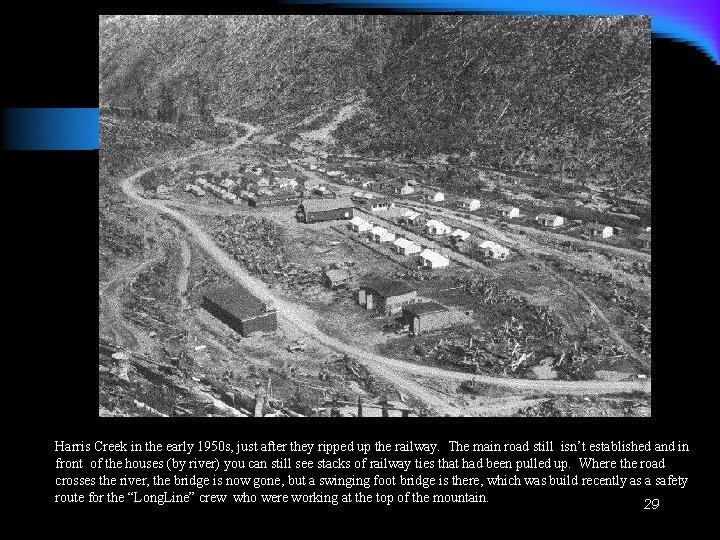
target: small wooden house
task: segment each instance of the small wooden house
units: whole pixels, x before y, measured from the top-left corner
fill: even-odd
[[[509,205],[503,205],[499,207],[499,212],[501,216],[510,219],[515,218],[519,218],[520,214],[519,208]]]
[[[589,236],[593,237],[597,236],[601,236],[603,238],[607,238],[614,235],[613,227],[604,225],[597,223],[588,223],[586,227]]]
[[[448,226],[440,221],[435,219],[431,219],[425,224],[425,228],[429,234],[436,235],[448,235],[451,233],[452,229]]]
[[[425,268],[434,269],[449,267],[449,259],[436,252],[426,248],[418,255],[418,264]]]
[[[555,228],[563,225],[565,221],[564,217],[558,215],[548,214],[541,214],[536,217],[536,221],[545,227]]]

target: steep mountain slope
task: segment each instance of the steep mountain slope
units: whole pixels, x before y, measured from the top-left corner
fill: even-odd
[[[135,114],[178,123],[190,118],[210,118],[213,112],[223,112],[282,128],[313,115],[336,111],[349,102],[362,100],[362,111],[333,130],[335,148],[370,154],[457,154],[461,160],[622,185],[625,181],[650,186],[650,37],[648,18],[628,17],[583,18],[579,17],[417,16],[283,16],[241,16],[105,17],[100,24],[100,80],[102,100],[112,106],[131,108]]]

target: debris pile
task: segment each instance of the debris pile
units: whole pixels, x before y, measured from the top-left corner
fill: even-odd
[[[517,297],[500,288],[490,280],[482,277],[465,284],[466,292],[477,296],[484,305],[502,304],[512,308],[513,315],[486,331],[469,335],[462,332],[436,340],[431,338],[415,345],[414,352],[425,360],[454,369],[476,373],[501,373],[513,377],[527,376],[527,371],[541,359],[559,353],[556,349],[557,344],[563,345],[567,340],[563,324],[547,307],[530,304],[524,297]]]
[[[573,274],[579,281],[596,284],[604,287],[607,286],[623,286],[622,282],[616,281],[611,274],[593,271],[588,269],[580,269],[571,265],[556,264],[555,267],[565,273]]]
[[[395,277],[399,279],[416,281],[421,282],[426,281],[430,281],[443,279],[439,274],[435,274],[431,273],[423,272],[416,270],[410,270],[403,272],[396,272]]]
[[[558,396],[551,399],[546,399],[536,404],[519,409],[514,416],[531,417],[588,417],[588,409],[592,410],[593,416],[628,416],[635,417],[639,416],[646,417],[650,415],[650,404],[647,398],[640,398],[633,396],[604,397],[576,396]]]
[[[635,329],[635,334],[636,338],[640,345],[642,349],[640,354],[644,354],[651,355],[651,321],[649,316],[647,324],[638,323]]]
[[[651,262],[635,261],[630,264],[624,264],[619,267],[626,273],[635,275],[639,275],[645,277],[651,277]]]
[[[234,216],[230,217],[216,216],[210,224],[214,240],[229,254],[250,272],[261,276],[263,280],[273,285],[280,285],[293,289],[304,289],[322,284],[326,279],[326,271],[331,270],[346,270],[350,273],[351,262],[311,268],[304,267],[291,261],[285,248],[285,232],[270,220],[249,216]]]
[[[311,276],[306,275],[298,266],[290,262],[286,252],[283,248],[284,242],[284,235],[282,230],[269,219],[246,216],[216,216],[211,223],[211,228],[214,240],[227,252],[250,272],[261,275],[271,277],[271,282],[276,280],[300,284],[309,278],[314,282],[320,282],[320,271],[310,272]]]
[[[164,340],[178,337],[177,324],[175,299],[172,292],[173,282],[171,274],[169,260],[165,258],[137,276],[130,286],[124,291],[122,313],[123,318],[133,324],[150,331],[150,336]]]
[[[588,380],[594,378],[594,374],[595,370],[591,361],[590,355],[584,350],[580,348],[576,341],[573,349],[562,353],[552,364],[553,369],[557,372],[559,379],[572,380]]]
[[[467,278],[464,279],[465,292],[480,300],[484,305],[494,305],[498,304],[509,305],[514,305],[519,307],[528,303],[522,298],[511,294],[507,289],[501,288],[491,280],[486,277],[479,277],[475,279]]]
[[[213,285],[226,275],[225,273],[220,270],[215,264],[210,264],[203,258],[201,264],[197,266],[197,270],[192,283],[191,290],[194,294],[197,290],[201,296],[202,294],[204,285],[208,284]]]
[[[121,255],[127,257],[131,257],[142,252],[143,248],[143,240],[141,235],[129,231],[116,221],[108,218],[105,214],[101,213],[99,217],[99,235],[100,253],[101,257],[108,259],[112,259],[112,255]],[[105,253],[108,249],[112,254]]]
[[[650,317],[650,312],[627,295],[621,294],[617,288],[614,287],[608,290],[601,290],[600,293],[605,299],[615,304],[622,309],[628,314],[634,318],[646,319]]]

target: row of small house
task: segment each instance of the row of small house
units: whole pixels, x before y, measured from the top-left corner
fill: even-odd
[[[435,269],[449,266],[449,259],[443,255],[422,246],[404,237],[398,237],[392,232],[383,227],[374,224],[356,215],[349,223],[350,229],[357,233],[366,234],[371,241],[382,244],[391,244],[391,249],[398,254],[404,256],[417,256],[419,265],[426,268]],[[459,228],[453,230],[437,220],[429,220],[426,225],[426,230],[428,234],[434,235],[438,233],[449,236],[454,245],[467,241],[472,234]],[[485,240],[477,246],[484,251],[486,257],[495,259],[504,260],[511,254],[509,249],[495,242],[489,240]]]
[[[424,223],[424,227],[427,234],[435,236],[448,236],[453,245],[457,246],[461,243],[467,242],[472,234],[459,228],[453,228],[436,219],[432,219],[425,222],[423,215],[418,212],[412,210],[408,210],[400,216],[400,221],[406,223],[417,226]],[[479,244],[479,248],[485,251],[485,256],[494,259],[505,260],[510,254],[510,250],[498,243],[489,240],[485,240]]]
[[[590,222],[584,225],[589,236],[593,237],[598,236],[602,238],[609,238],[615,234],[615,229],[611,226],[602,224],[595,222]],[[536,221],[542,226],[550,228],[557,228],[565,225],[566,221],[564,217],[556,214],[541,214],[536,217]]]
[[[420,186],[418,182],[413,180],[408,180],[401,182],[394,181],[374,182],[369,180],[359,183],[364,190],[369,189],[376,184],[376,188],[382,191],[404,196],[418,195],[424,200],[431,203],[444,202],[446,198],[444,193],[435,189]],[[356,205],[365,207],[369,211],[373,212],[382,211],[394,205],[386,196],[376,194],[369,191],[355,191],[351,198]],[[585,229],[589,237],[608,238],[617,234],[618,229],[611,226],[593,222],[585,224]],[[557,228],[565,225],[566,219],[562,216],[554,214],[544,213],[536,216],[535,221],[543,227],[550,228]],[[460,210],[471,212],[478,210],[482,204],[479,199],[465,197],[456,201],[455,206]],[[505,204],[498,206],[498,212],[501,217],[508,219],[520,218],[520,207]],[[646,249],[650,249],[650,236],[648,230],[636,237],[636,243]],[[317,171],[324,172],[330,176],[339,176],[347,179],[347,174],[341,171],[326,171],[321,168],[314,167]],[[358,183],[353,180],[346,180],[350,183]]]
[[[208,191],[230,202],[238,204],[241,199],[245,200],[252,206],[296,205],[303,198],[317,197],[326,198],[332,198],[336,195],[316,181],[290,176],[277,176],[270,178],[261,175],[264,169],[257,167],[252,169],[248,168],[242,176],[231,175],[225,171],[219,176],[209,171],[198,171],[193,183],[186,184],[186,190],[198,196],[202,196]]]
[[[564,217],[559,215],[544,213],[536,216],[536,221],[544,227],[555,228],[563,226],[566,221]],[[599,236],[603,238],[607,238],[614,235],[615,231],[613,227],[594,222],[586,224],[586,228],[590,236]],[[462,198],[456,202],[456,208],[471,212],[479,209],[481,205],[479,199],[467,198]],[[498,210],[499,216],[509,219],[520,218],[520,208],[510,205],[499,205]],[[419,191],[423,194],[424,199],[430,202],[441,202],[445,200],[445,196],[442,192],[423,188]],[[411,181],[402,186],[394,185],[393,189],[395,193],[404,195],[414,193],[415,189]]]
[[[389,191],[397,195],[411,195],[418,192],[425,201],[438,203],[446,200],[443,192],[431,189],[417,187],[417,182],[411,180],[403,183],[391,182],[380,183],[379,187],[385,191]],[[565,223],[565,218],[559,215],[543,213],[537,216],[536,221],[544,227],[553,228],[562,227]],[[596,223],[588,223],[586,227],[589,235],[607,238],[614,234],[613,227]],[[456,207],[461,210],[472,212],[479,209],[481,204],[479,199],[469,198],[461,198],[456,203]],[[509,205],[500,205],[497,210],[500,216],[509,219],[520,218],[520,207]],[[372,201],[379,199],[371,193],[359,191],[353,194],[353,199]],[[383,209],[383,205],[379,203],[373,205],[373,211]]]
[[[448,267],[450,262],[449,259],[441,254],[419,245],[406,238],[398,237],[392,232],[383,227],[373,224],[358,216],[354,216],[349,223],[350,229],[357,233],[367,233],[369,239],[380,244],[387,243],[391,244],[392,250],[402,256],[412,256],[416,254],[418,265],[430,269],[436,269]]]

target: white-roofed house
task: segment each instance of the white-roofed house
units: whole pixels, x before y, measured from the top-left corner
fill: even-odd
[[[403,195],[407,195],[411,194],[415,192],[415,188],[406,182],[402,183],[404,184],[392,185],[391,188],[395,194]]]
[[[392,205],[391,201],[385,197],[376,197],[373,193],[358,191],[353,193],[351,199],[355,205],[363,209],[368,212],[373,213],[380,211],[384,211],[391,207]]]
[[[449,259],[436,252],[426,248],[418,255],[418,264],[423,267],[433,269],[443,268],[449,266]]]
[[[451,233],[452,229],[448,226],[440,221],[435,219],[431,219],[424,225],[428,233],[434,235],[447,235]]]
[[[393,244],[393,250],[399,254],[404,256],[420,253],[422,250],[421,246],[405,238],[400,237],[395,240]]]
[[[511,205],[503,205],[499,207],[499,212],[502,217],[510,218],[510,219],[519,217],[520,215],[519,208]]]
[[[463,242],[467,240],[471,236],[470,232],[457,228],[451,234],[451,239],[454,243]]]
[[[424,215],[419,212],[411,210],[407,210],[400,216],[401,222],[402,222],[416,226],[418,225],[422,225],[424,221]]]
[[[431,190],[423,190],[423,197],[428,201],[437,202],[441,202],[445,200],[444,193],[439,191]]]
[[[541,214],[536,217],[536,221],[538,221],[542,226],[549,227],[553,228],[562,226],[564,223],[564,217],[557,215],[549,214]]]
[[[196,185],[188,183],[185,188],[186,191],[192,193],[197,196],[200,197],[205,195],[205,191],[200,187]]]
[[[372,229],[373,225],[369,222],[359,216],[355,216],[350,220],[349,225],[352,231],[360,233],[366,232]]]
[[[510,254],[509,249],[502,245],[490,240],[485,240],[480,244],[480,248],[485,251],[485,256],[495,259],[503,260],[507,258]]]
[[[382,227],[378,226],[373,226],[369,234],[371,239],[375,242],[382,243],[387,242],[391,242],[395,240],[396,236],[395,234]]]
[[[613,227],[596,223],[587,223],[587,229],[589,236],[600,236],[603,238],[607,238],[613,236],[614,232]]]
[[[469,211],[474,211],[480,208],[480,202],[478,199],[468,198],[464,198],[459,200],[457,204],[458,208]]]

